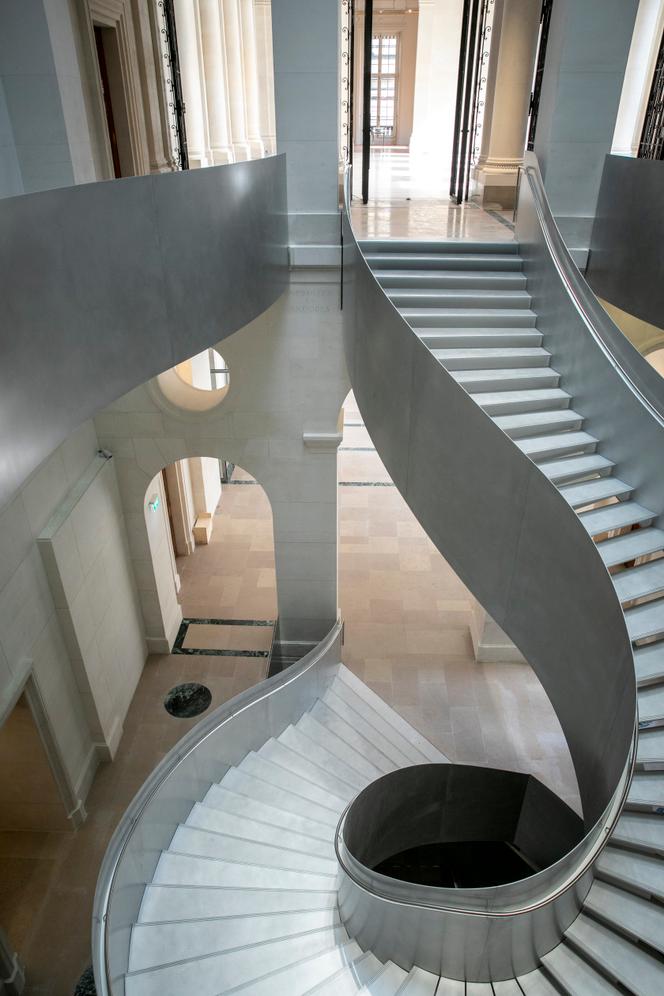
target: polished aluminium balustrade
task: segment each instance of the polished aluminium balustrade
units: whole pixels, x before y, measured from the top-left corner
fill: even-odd
[[[162,848],[167,848],[175,831],[212,782],[219,781],[230,767],[238,763],[249,751],[260,748],[268,737],[277,737],[289,725],[296,722],[325,691],[333,678],[341,655],[342,624],[338,621],[328,635],[298,663],[225,703],[190,730],[156,767],[134,798],[117,827],[109,844],[99,873],[93,912],[92,948],[98,996],[125,996],[124,976],[128,967],[131,929],[135,922],[146,885],[151,882]]]
[[[424,528],[460,577],[529,660],[551,700],[566,736],[578,780],[586,827],[585,838],[558,863],[522,881],[487,889],[441,890],[388,879],[357,863],[344,843],[344,813],[338,827],[335,850],[344,872],[339,894],[340,914],[349,934],[378,956],[472,982],[507,979],[534,969],[575,918],[592,883],[592,868],[623,809],[635,764],[637,728],[635,682],[632,652],[619,600],[593,541],[557,489],[463,390],[419,339],[379,286],[352,233],[347,184],[344,217],[344,330],[347,367],[360,410],[385,467]],[[662,509],[664,467],[652,466],[664,448],[663,387],[602,310],[573,263],[550,214],[535,159],[529,155],[519,193],[516,233],[538,324],[554,361],[593,433],[606,441],[606,451],[658,512]],[[645,440],[652,458],[644,460],[633,440]]]
[[[3,303],[3,324],[0,333],[0,506],[4,505],[35,469],[79,424],[136,386],[223,339],[259,316],[283,293],[288,278],[285,155],[231,165],[99,182],[0,199],[0,297]]]

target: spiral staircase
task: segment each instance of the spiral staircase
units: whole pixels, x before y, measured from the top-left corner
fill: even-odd
[[[338,838],[345,808],[367,784],[395,769],[448,761],[340,663],[340,627],[302,663],[234,701],[192,731],[146,783],[115,834],[101,871],[95,903],[93,946],[98,991],[106,996],[219,996],[223,993],[445,996],[635,993],[650,996],[664,991],[664,534],[660,527],[658,448],[664,440],[657,384],[623,345],[565,255],[534,166],[521,198],[517,241],[496,243],[388,241],[355,242],[346,214],[344,274],[347,361],[356,397],[378,451],[415,514],[467,584],[527,654],[559,714],[578,774],[588,837],[558,878],[498,909],[498,893],[474,917],[487,920],[486,946],[510,947],[510,924],[550,907],[559,926],[556,943],[545,943],[528,970],[479,968],[452,978],[427,966],[362,942],[344,915],[339,883],[348,875]],[[630,431],[640,418],[644,437],[602,436],[597,427],[624,417]],[[618,384],[614,393],[597,398],[592,379]],[[573,890],[580,899],[573,915],[558,912]],[[633,741],[635,666],[638,691],[638,742]],[[385,906],[385,925],[401,905],[385,895]],[[424,417],[433,397],[441,420]],[[505,544],[509,545],[511,580],[504,575]],[[405,410],[392,403],[401,388]]]

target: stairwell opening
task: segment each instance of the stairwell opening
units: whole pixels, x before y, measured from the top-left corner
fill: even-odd
[[[458,764],[426,764],[407,767],[390,773],[374,781],[358,795],[349,808],[342,826],[343,843],[356,861],[374,873],[423,886],[451,889],[484,889],[518,881],[547,868],[566,855],[583,837],[583,822],[572,809],[533,776],[500,769]]]

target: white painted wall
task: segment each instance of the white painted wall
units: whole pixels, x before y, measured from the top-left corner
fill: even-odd
[[[349,388],[343,356],[337,271],[293,271],[288,291],[265,315],[222,342],[223,355],[230,369],[230,390],[218,408],[210,412],[176,414],[172,404],[163,398],[155,382],[135,390],[98,415],[95,421],[101,444],[115,454],[120,491],[133,547],[148,552],[149,546],[139,527],[145,528],[144,499],[154,477],[161,468],[183,457],[203,456],[227,459],[249,471],[266,490],[273,512],[278,603],[282,640],[302,644],[319,640],[335,620],[337,609],[337,467],[335,438],[339,411]],[[149,642],[172,639],[175,623],[160,594],[172,581],[164,556],[150,577],[149,564],[143,561],[139,583]],[[333,446],[305,445],[303,434],[329,433]]]
[[[664,26],[664,0],[640,0],[626,69],[611,150],[613,154],[636,157],[644,122],[657,56]]]
[[[55,510],[38,539],[39,546],[77,683],[100,758],[109,760],[114,756],[122,734],[123,722],[147,656],[139,604],[132,570],[113,461],[97,456]]]
[[[133,562],[149,651],[155,653],[169,653],[183,617],[177,597],[178,581],[172,551],[166,498],[161,471],[150,480],[143,498],[142,513],[132,506],[132,524],[130,553]],[[159,508],[155,511],[148,506],[154,493],[159,496]],[[141,530],[141,516],[144,528]]]
[[[98,762],[98,757],[86,717],[85,709],[74,675],[47,576],[35,541],[55,509],[92,461],[98,446],[93,424],[87,421],[47,459],[0,513],[0,715],[4,714],[3,703],[10,703],[25,679],[26,671],[32,666],[36,685],[43,701],[65,772],[76,797],[84,799]]]
[[[413,154],[426,155],[440,161],[442,170],[448,170],[452,151],[462,16],[463,12],[463,0],[430,0],[420,3],[419,7],[413,129],[410,147]]]

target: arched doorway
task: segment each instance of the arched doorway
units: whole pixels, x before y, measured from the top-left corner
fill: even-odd
[[[277,615],[277,601],[272,513],[266,492],[248,472],[216,457],[188,457],[168,465],[151,481],[145,496],[145,517],[155,580],[162,611],[179,615],[179,626],[169,656],[183,658],[181,678],[201,681],[211,688],[213,706],[268,676]]]

